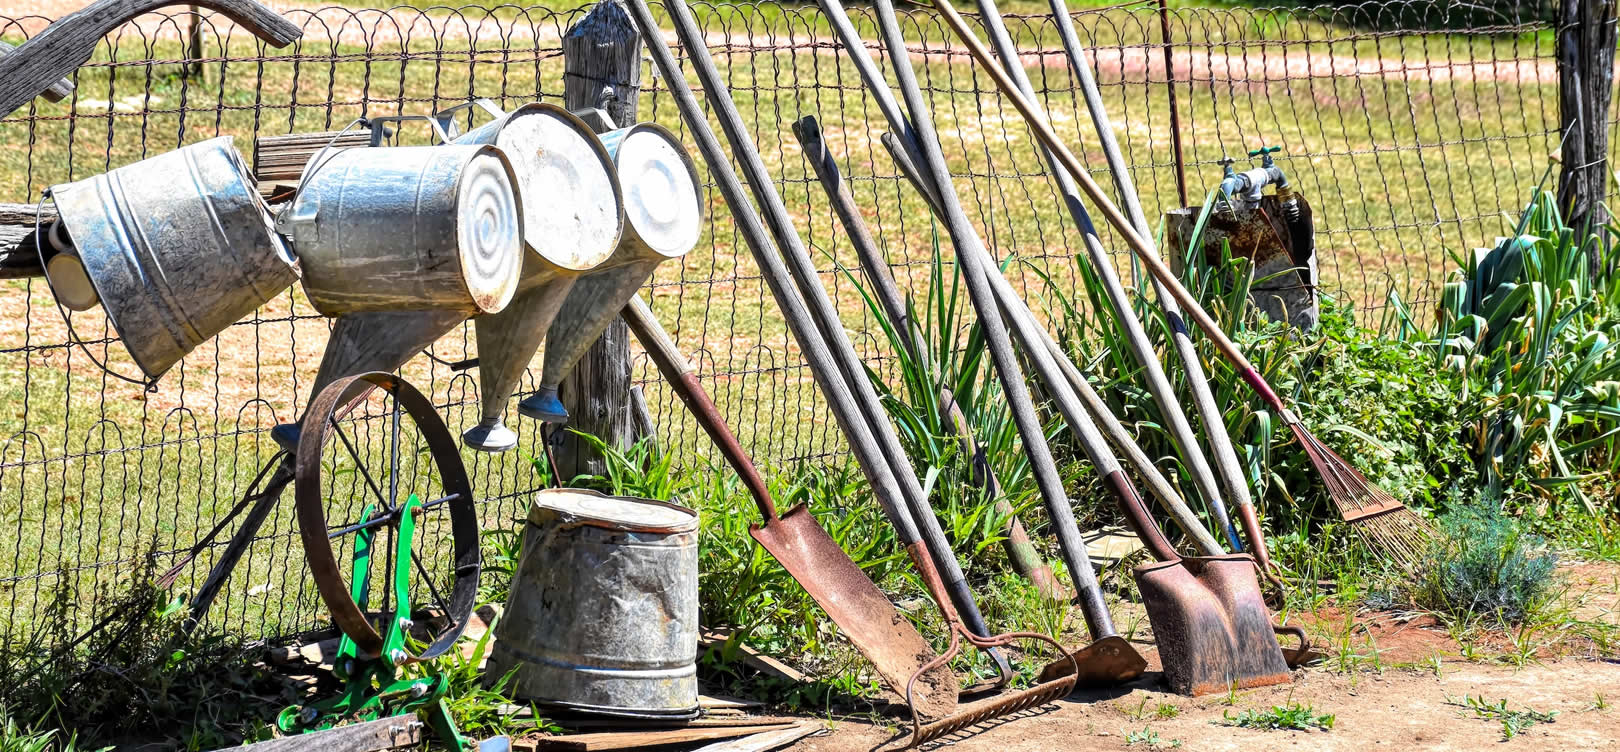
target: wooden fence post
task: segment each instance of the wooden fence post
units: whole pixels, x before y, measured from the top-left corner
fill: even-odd
[[[567,31],[562,41],[565,62],[564,103],[570,111],[600,106],[618,128],[635,124],[640,90],[641,41],[631,18],[619,0],[603,0]],[[615,319],[559,386],[559,397],[571,415],[569,427],[598,437],[611,446],[624,446],[634,441],[636,432],[631,413],[631,376],[628,329],[621,317]],[[553,453],[564,481],[581,473],[602,474],[603,458],[586,443],[563,429],[553,434]],[[609,88],[612,96],[603,98]]]
[[[1557,199],[1568,225],[1577,229],[1600,227],[1610,219],[1603,207],[1609,176],[1607,161],[1609,117],[1616,49],[1616,0],[1562,0],[1556,38],[1556,56],[1559,73],[1560,124],[1563,141]],[[1594,248],[1589,261],[1594,273],[1599,262],[1598,249]]]

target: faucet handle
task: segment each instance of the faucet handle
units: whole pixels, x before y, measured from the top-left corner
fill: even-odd
[[[1248,157],[1252,159],[1257,156],[1262,158],[1262,166],[1268,167],[1273,164],[1273,159],[1271,155],[1283,151],[1281,146],[1265,146],[1248,152]]]

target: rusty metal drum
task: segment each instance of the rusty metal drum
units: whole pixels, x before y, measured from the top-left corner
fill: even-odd
[[[291,249],[273,230],[271,215],[256,191],[249,170],[230,137],[219,137],[187,146],[81,181],[50,188],[72,251],[47,269],[63,273],[62,286],[69,306],[82,311],[99,301],[133,361],[150,378],[164,373],[190,351],[285,290],[298,279],[299,267]]]
[[[573,489],[550,489],[537,492],[527,518],[523,548],[486,672],[489,677],[513,676],[511,690],[520,698],[577,711],[637,717],[690,717],[697,712],[698,566],[698,513],[673,503]]]
[[[625,198],[625,229],[620,244],[609,259],[579,278],[547,333],[540,389],[520,403],[518,411],[528,417],[554,423],[566,422],[568,416],[557,395],[557,386],[636,291],[647,282],[658,264],[684,255],[697,245],[703,222],[701,185],[695,163],[672,131],[652,123],[644,123],[602,135],[602,142],[613,158]]]
[[[498,148],[486,144],[357,148],[322,152],[312,157],[294,202],[278,216],[278,229],[291,238],[302,263],[304,288],[314,308],[324,315],[411,310],[447,310],[474,314],[499,312],[515,295],[521,263],[522,214],[512,165]]]
[[[513,162],[523,214],[525,251],[517,294],[505,311],[475,320],[480,362],[479,373],[481,409],[479,422],[463,433],[463,442],[472,449],[491,452],[507,451],[517,445],[517,434],[503,423],[503,412],[544,339],[552,321],[579,274],[604,262],[617,247],[624,222],[623,197],[611,157],[590,127],[565,109],[545,103],[527,104],[506,115],[485,99],[471,103],[495,115],[496,119],[457,138],[456,143],[495,144]]]

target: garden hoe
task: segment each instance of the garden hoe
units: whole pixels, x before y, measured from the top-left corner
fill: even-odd
[[[929,176],[926,192],[944,212],[950,234],[974,308],[978,311],[992,359],[1042,496],[1094,643],[1068,656],[1066,661],[1076,673],[1077,683],[1096,686],[1126,683],[1142,675],[1147,662],[1115,630],[1057,470],[1004,322],[988,280],[983,245],[961,210],[911,66],[891,3],[881,0],[876,4],[878,20],[891,61],[917,130],[912,131],[876,65],[862,53],[866,49],[838,0],[823,0],[822,5],[871,92],[896,130],[906,134],[911,145],[922,154]]]
[[[775,558],[835,622],[843,633],[874,666],[883,681],[897,693],[905,695],[907,683],[937,657],[928,643],[817,522],[804,504],[779,517],[767,486],[673,341],[638,295],[623,309],[622,316],[659,370],[744,483],[764,520],[750,528],[750,535]],[[931,672],[913,698],[917,712],[931,718],[944,717],[956,708],[957,692],[955,676],[942,664]]]
[[[952,650],[925,665],[900,688],[915,711],[919,692],[946,689],[932,683],[963,640],[985,647],[1024,637],[1047,639],[1036,635],[1008,635],[985,639],[969,633],[957,620],[948,594],[919,535],[891,469],[876,448],[870,426],[855,409],[847,385],[833,366],[834,360],[792,284],[782,259],[775,253],[760,217],[750,202],[675,59],[659,30],[658,24],[644,0],[632,0],[627,4],[657,68],[670,88],[678,108],[710,170],[797,343],[803,348],[816,380],[861,467],[873,481],[873,493],[944,616],[952,635]],[[1037,705],[1068,693],[1073,680],[1065,679],[975,705],[941,720],[914,713],[912,743],[921,743],[983,720]],[[689,36],[682,36],[693,61],[706,76],[705,87],[733,140],[740,136],[739,120],[724,87],[712,85],[713,65],[701,40],[691,45]],[[678,30],[691,31],[693,24],[689,9],[677,2],[669,6]],[[760,167],[758,157],[744,149],[739,154],[750,171]]]
[[[1146,268],[1178,302],[1238,374],[1269,408],[1282,418],[1320,475],[1343,516],[1372,542],[1404,566],[1412,565],[1430,533],[1424,520],[1365,477],[1306,428],[1192,294],[1188,292],[1159,257],[1152,241],[1137,231],[1091,177],[1076,156],[1066,148],[1040,111],[996,64],[992,56],[948,0],[932,0],[946,22],[1023,117],[1038,140],[1053,153]]]

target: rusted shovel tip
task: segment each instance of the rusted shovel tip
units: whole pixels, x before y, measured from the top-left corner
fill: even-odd
[[[1093,687],[1114,686],[1130,682],[1142,676],[1146,669],[1147,662],[1134,647],[1122,637],[1115,635],[1098,640],[1068,656],[1056,660],[1044,667],[1037,680],[1041,682],[1049,682],[1074,673],[1077,665],[1079,673],[1076,682],[1076,687]]]

